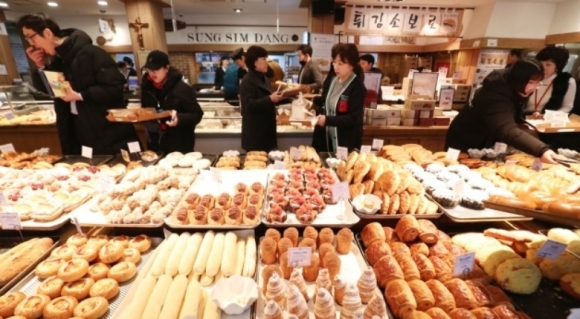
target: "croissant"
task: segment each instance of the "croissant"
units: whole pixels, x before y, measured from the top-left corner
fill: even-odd
[[[280,306],[275,302],[271,300],[266,303],[266,305],[264,309],[264,319],[283,319],[282,311]]]
[[[360,311],[362,306],[360,295],[358,290],[355,285],[349,284],[346,289],[341,309],[341,319],[350,319],[354,318],[355,313]]]
[[[373,267],[374,272],[380,287],[386,287],[389,282],[396,279],[404,279],[404,274],[401,268],[398,263],[393,256],[387,255],[380,259]]]
[[[412,256],[414,254],[422,254],[428,257],[430,252],[429,249],[429,248],[426,244],[422,242],[417,242],[419,243],[414,243],[410,245],[409,246]]]
[[[290,284],[291,284],[297,287],[303,296],[306,301],[308,302],[309,298],[306,284],[303,277],[301,273],[298,269],[294,269],[291,275],[289,280]]]
[[[435,269],[430,259],[428,259],[425,255],[419,254],[413,254],[412,257],[420,273],[421,279],[421,280],[426,281],[433,279],[437,276],[436,275]]]
[[[440,308],[436,307],[434,307],[430,309],[425,312],[433,319],[451,319],[447,313]]]
[[[322,268],[319,272],[318,276],[315,283],[315,296],[314,296],[316,299],[316,293],[320,288],[324,288],[327,291],[332,295],[333,290],[333,286],[330,277],[328,269]]]
[[[281,277],[282,276],[282,272],[278,266],[276,265],[267,265],[262,271],[262,278],[264,283],[262,291],[263,291],[264,295],[266,294],[267,288],[268,283],[273,274],[276,273]]]
[[[363,229],[361,233],[361,238],[365,247],[369,247],[373,242],[379,241],[384,242],[386,238],[385,239],[385,234],[381,225],[377,222],[373,222],[366,225]]]
[[[289,313],[294,315],[301,319],[308,319],[309,315],[309,311],[307,303],[299,288],[292,284],[287,287],[287,309]]]
[[[365,254],[370,265],[372,266],[380,259],[384,256],[387,255],[391,255],[391,249],[389,245],[385,242],[383,241],[377,241],[368,246],[365,251]]]
[[[325,288],[320,288],[317,292],[316,297],[316,301],[314,305],[314,313],[315,319],[336,319],[336,312],[333,299],[329,292]]]
[[[452,309],[456,308],[455,300],[453,296],[445,286],[438,280],[433,279],[426,282],[426,283],[435,298],[435,306],[447,312],[451,311]]]
[[[439,257],[443,259],[452,254],[449,251],[442,242],[437,242],[436,244],[432,245],[429,249],[429,256],[435,256]]]
[[[419,224],[417,220],[414,216],[410,215],[404,215],[398,222],[395,227],[395,231],[399,239],[404,242],[411,242],[415,240],[419,234]]]
[[[486,319],[493,318],[491,319],[499,318],[493,313],[492,309],[485,307],[479,307],[481,308],[476,308],[472,310],[471,309],[471,314],[472,314],[478,319]]]
[[[454,309],[448,313],[451,319],[476,319],[476,318],[469,310],[462,308],[458,308]]]
[[[436,277],[439,281],[444,282],[451,279],[452,277],[452,272],[450,268],[443,260],[436,256],[432,256],[428,258],[432,263],[434,267],[436,273]]]
[[[399,241],[399,239],[393,228],[389,227],[383,227],[383,229],[385,236],[385,241],[388,243],[392,242]]]
[[[396,254],[395,258],[399,264],[404,274],[404,279],[407,281],[418,279],[420,279],[420,273],[415,263],[410,255],[402,254]]]
[[[391,249],[392,255],[401,254],[411,255],[411,252],[409,248],[405,243],[399,242],[390,242],[389,245]]]
[[[285,305],[285,291],[284,287],[285,285],[282,278],[275,271],[270,278],[267,286],[266,291],[265,297],[266,301],[275,301],[279,305],[282,310]]]
[[[417,310],[425,311],[433,307],[435,303],[435,299],[432,293],[426,284],[426,283],[420,280],[412,280],[408,282],[409,286],[414,296],[417,303]]]
[[[410,288],[408,284],[404,280],[400,279],[396,279],[389,282],[385,290],[385,296],[390,309],[394,312],[395,316],[403,318],[409,313],[416,310],[417,306],[416,301]]]
[[[438,234],[437,233],[438,229],[437,228],[430,220],[424,219],[420,219],[419,221],[418,219],[419,227],[419,239],[423,242],[427,244],[434,244],[438,242],[439,238]]]
[[[450,291],[453,296],[455,300],[456,306],[460,308],[473,309],[477,307],[478,305],[477,301],[471,290],[464,280],[454,278],[444,283],[445,287]]]
[[[346,283],[341,277],[337,276],[336,276],[333,283],[334,289],[334,297],[337,304],[342,305],[346,289]]]
[[[357,287],[360,293],[361,301],[362,303],[367,304],[371,300],[374,295],[377,288],[377,282],[375,274],[372,268],[366,268],[363,272],[357,283]]]
[[[480,307],[486,307],[491,306],[491,298],[488,289],[483,284],[478,281],[470,280],[466,280],[468,281],[465,281],[467,285],[470,289],[474,296],[477,302],[477,306]]]
[[[386,306],[382,296],[379,296],[375,295],[370,301],[363,313],[364,319],[373,319],[374,316],[378,316],[380,319],[385,318],[386,314]]]

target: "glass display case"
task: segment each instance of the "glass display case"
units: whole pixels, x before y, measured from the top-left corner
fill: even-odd
[[[18,85],[16,86],[0,86],[0,126],[29,125],[37,125],[52,124],[56,122],[53,103],[51,100],[45,101],[38,101],[34,99],[32,92],[34,89],[27,85]]]
[[[214,83],[215,77],[215,73],[219,66],[220,60],[222,56],[226,55],[227,57],[228,53],[218,52],[205,52],[201,53],[195,53],[197,66],[198,66],[197,83],[205,83],[209,84]]]

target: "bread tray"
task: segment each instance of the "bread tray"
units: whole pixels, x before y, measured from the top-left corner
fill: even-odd
[[[91,211],[90,207],[93,205],[96,198],[93,198],[82,205],[72,212],[76,218],[78,222],[80,227],[100,227],[123,228],[161,228],[163,225],[163,223],[155,224],[116,224],[110,223],[100,211],[96,212]],[[71,221],[74,225],[75,223],[73,219],[71,214]]]
[[[506,212],[489,207],[485,204],[485,208],[481,210],[472,209],[458,205],[451,208],[446,208],[442,206],[436,201],[431,198],[430,199],[435,202],[446,215],[453,221],[457,223],[489,222],[518,221],[528,221],[533,219],[533,218]]]
[[[364,269],[369,267],[359,246],[354,241],[351,245],[351,253],[343,255],[338,255],[341,261],[341,267],[339,275],[347,284],[356,284]],[[263,319],[263,310],[266,303],[262,292],[263,280],[261,274],[258,278],[258,286],[260,290],[259,296],[256,307],[257,307],[257,319]],[[310,299],[307,304],[309,309],[309,319],[314,319],[314,305],[312,296],[314,295],[315,289],[315,282],[306,282],[307,289]],[[261,273],[266,266],[265,264],[261,262],[261,256],[258,256],[259,258],[257,270]],[[374,294],[384,299],[384,296],[381,290],[377,287]],[[341,306],[335,303],[335,309],[337,313],[337,318],[339,318]],[[387,305],[387,315],[386,319],[393,319],[395,318],[390,312]],[[283,316],[285,319],[288,312],[284,308]],[[367,305],[363,305],[361,309],[364,311]],[[260,245],[264,238],[265,237],[260,237]]]
[[[136,265],[138,273],[130,280],[119,284],[119,294],[109,301],[109,310],[101,317],[98,319],[111,319],[113,314],[126,296],[136,278],[140,275],[142,270],[154,252],[163,240],[160,238],[151,238],[152,244],[151,249],[141,255],[141,261]],[[43,282],[32,272],[26,276],[23,280],[11,289],[10,292],[20,291],[29,296],[36,294],[38,286]]]
[[[81,162],[82,163],[88,164],[92,166],[98,166],[106,163],[110,161],[113,157],[112,155],[95,155],[91,158],[83,157],[79,155],[64,155],[62,159],[59,160],[53,164],[64,163],[71,165]]]
[[[503,205],[487,201],[483,201],[486,208],[494,209],[500,211],[516,214],[524,216],[528,218],[528,220],[535,219],[546,221],[554,223],[561,224],[569,226],[580,226],[580,219],[559,215],[547,213],[542,211],[522,208]]]
[[[243,170],[244,166],[245,159],[245,155],[239,155],[240,162],[240,166],[239,170]],[[217,164],[222,157],[225,157],[222,155],[218,155],[220,156],[216,156],[215,161],[212,162],[212,167],[216,167]]]
[[[353,205],[353,209],[355,213],[360,219],[371,220],[397,220],[406,215],[404,214],[397,214],[393,215],[381,214],[380,211],[375,214],[368,214],[362,213],[356,210]],[[444,211],[441,206],[438,205],[438,213],[434,214],[425,214],[419,215],[415,214],[414,216],[419,219],[437,219],[441,217],[444,213]],[[434,203],[434,201],[428,197],[426,198]],[[353,202],[350,199],[349,202]]]
[[[60,239],[57,237],[50,237],[53,241],[53,245],[43,254],[39,258],[32,262],[29,266],[24,269],[7,283],[3,286],[0,286],[0,296],[4,295],[8,291],[19,282],[28,274],[35,269],[38,264],[49,256],[54,249],[60,245]],[[0,241],[1,241],[3,245],[0,249],[0,255],[5,253],[19,244],[37,237],[24,237],[24,239],[20,237],[0,237]],[[9,248],[6,246],[10,246]]]
[[[171,117],[171,111],[165,111],[156,113],[154,108],[140,108],[135,110],[127,109],[109,109],[106,118],[111,122],[115,122],[134,123],[150,121],[167,118]],[[133,115],[133,117],[128,118],[129,115]]]

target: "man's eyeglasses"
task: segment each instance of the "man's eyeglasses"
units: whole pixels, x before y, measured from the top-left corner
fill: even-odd
[[[38,35],[39,34],[35,33],[33,34],[24,38],[30,43],[32,42],[34,37]]]

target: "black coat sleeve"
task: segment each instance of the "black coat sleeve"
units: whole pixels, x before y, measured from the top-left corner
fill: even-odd
[[[356,79],[349,85],[353,87],[352,88],[349,93],[348,100],[348,110],[347,114],[342,114],[334,116],[326,116],[326,126],[339,127],[346,127],[358,125],[363,122],[364,112],[364,100],[366,96],[366,89],[362,81]]]
[[[257,87],[247,77],[242,80],[240,87],[241,106],[244,112],[253,113],[260,113],[266,111],[270,109],[275,108],[275,104],[271,100],[269,95],[262,91]]]
[[[178,121],[177,127],[193,127],[197,125],[201,120],[204,113],[201,108],[196,98],[194,90],[191,86],[184,82],[179,82],[176,86],[174,90],[176,90],[176,95],[179,100],[178,103],[178,107],[176,108]]]
[[[111,102],[117,102],[124,99],[123,94],[125,81],[123,76],[117,68],[114,62],[106,51],[98,49],[94,51],[92,56],[93,66],[93,74],[96,84],[89,87],[83,91],[79,92],[82,96],[84,102],[100,105],[105,105]]]

